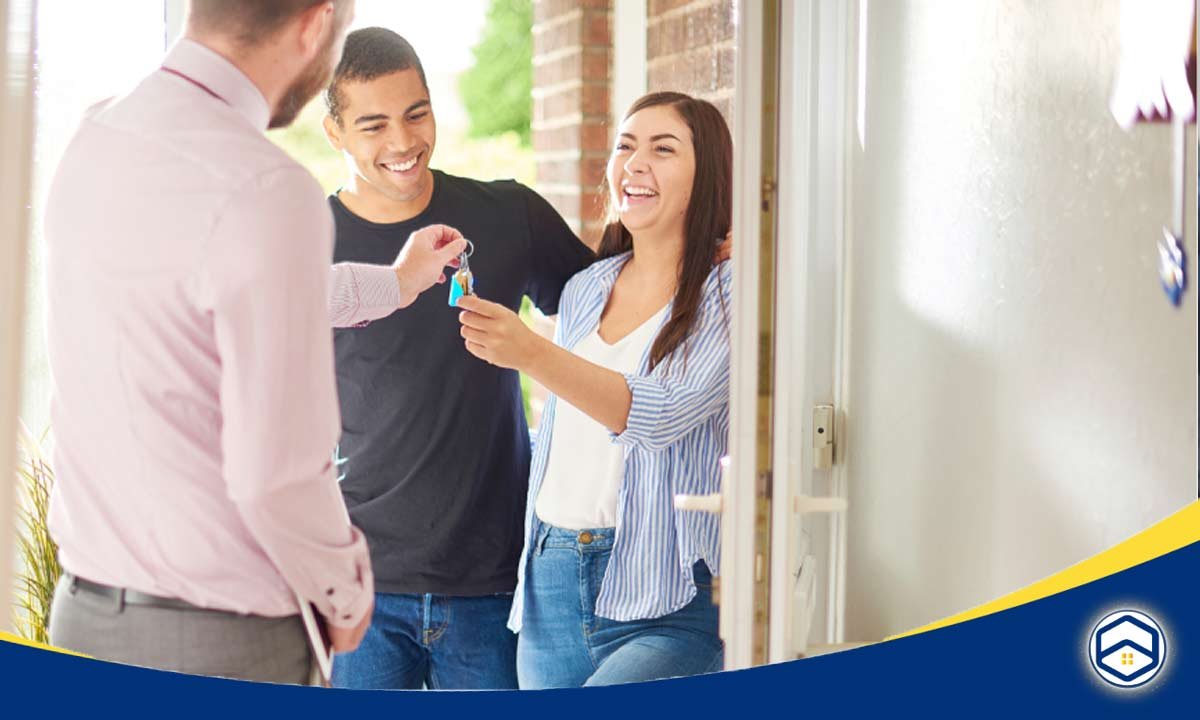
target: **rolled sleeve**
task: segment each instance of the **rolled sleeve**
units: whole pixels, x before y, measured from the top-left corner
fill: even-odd
[[[299,167],[267,172],[240,189],[218,218],[208,272],[214,292],[213,323],[221,363],[220,400],[223,420],[221,440],[226,491],[249,530],[289,586],[336,625],[352,625],[362,617],[374,588],[365,539],[352,525],[334,475],[333,453],[341,427],[333,371],[332,337],[326,317],[333,224],[317,184]]]
[[[652,445],[658,436],[657,428],[664,409],[668,403],[668,390],[662,385],[647,378],[630,374],[624,374],[625,379],[631,393],[632,399],[629,414],[624,432],[619,434],[613,434],[614,439],[621,444],[638,445]]]
[[[710,276],[697,328],[680,347],[656,366],[649,375],[623,374],[632,397],[624,432],[611,434],[615,443],[657,452],[677,442],[727,405],[729,392],[729,334],[726,309],[729,301],[728,262]]]
[[[619,444],[660,452],[684,437],[728,403],[728,354],[725,353],[725,372],[705,373],[698,383],[665,381],[651,377],[626,374],[625,378],[632,397],[630,410],[624,432],[612,435],[613,440]]]

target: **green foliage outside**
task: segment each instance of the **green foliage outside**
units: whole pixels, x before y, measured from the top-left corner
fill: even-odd
[[[545,396],[539,387],[535,389],[533,379],[523,373],[519,373],[519,378],[525,415],[529,427],[536,427],[540,418],[540,406],[535,413],[533,406],[533,400],[535,396]],[[533,310],[533,304],[529,297],[525,296],[522,301],[522,305],[520,309],[520,316],[527,325],[532,324]],[[540,399],[544,403],[544,397]]]
[[[516,132],[525,146],[531,142],[532,86],[532,0],[491,0],[481,39],[472,49],[475,65],[459,77],[459,90],[470,119],[470,137],[484,137]]]

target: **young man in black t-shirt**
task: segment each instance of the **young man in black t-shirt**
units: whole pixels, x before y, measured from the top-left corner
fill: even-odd
[[[370,548],[377,595],[372,625],[357,652],[335,658],[334,685],[357,688],[516,688],[515,636],[505,628],[521,545],[531,449],[517,373],[489,365],[466,353],[456,311],[447,304],[448,292],[435,289],[418,297],[403,313],[376,312],[374,322],[335,330],[336,371],[343,427],[339,456],[342,490],[354,524],[365,533]],[[346,156],[351,172],[344,187],[329,199],[336,223],[335,262],[391,263],[413,231],[432,224],[452,225],[475,245],[469,261],[477,292],[516,311],[526,294],[547,315],[555,314],[565,281],[592,262],[594,256],[543,198],[515,181],[479,182],[429,169],[437,131],[423,70],[411,46],[398,35],[378,27],[351,32],[327,96],[326,131],[331,143]]]

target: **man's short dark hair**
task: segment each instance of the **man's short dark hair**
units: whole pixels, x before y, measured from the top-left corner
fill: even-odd
[[[353,31],[346,37],[343,54],[324,97],[329,114],[340,125],[342,121],[341,112],[345,104],[345,99],[341,91],[342,84],[346,82],[365,82],[396,72],[415,68],[424,87],[428,90],[428,83],[420,60],[411,45],[399,34],[381,27],[371,27]]]
[[[243,47],[253,47],[282,29],[289,21],[302,12],[327,0],[205,0],[190,0],[190,21],[197,30],[231,36]],[[345,0],[332,0],[337,4]]]

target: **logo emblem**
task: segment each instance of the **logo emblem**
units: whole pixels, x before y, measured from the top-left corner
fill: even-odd
[[[1100,620],[1091,633],[1088,645],[1091,664],[1096,673],[1107,682],[1118,687],[1138,687],[1151,681],[1162,670],[1166,657],[1166,638],[1160,626],[1154,619],[1142,612],[1131,610],[1122,610],[1111,613]]]

